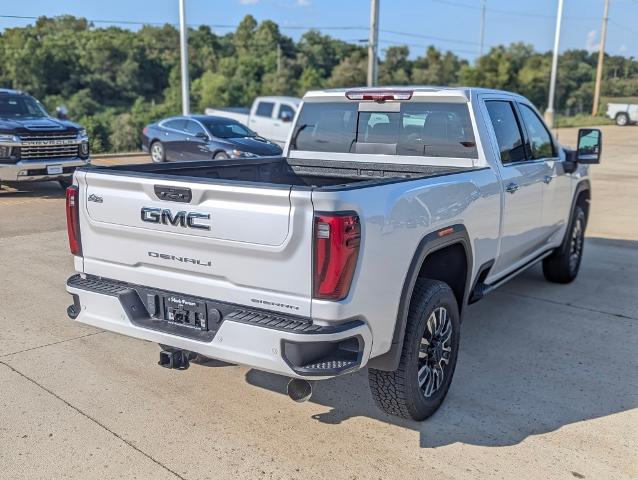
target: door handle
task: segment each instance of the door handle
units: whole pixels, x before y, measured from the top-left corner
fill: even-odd
[[[549,175],[545,175],[547,176],[544,176],[543,181],[545,184],[549,184],[553,179],[553,177]]]
[[[515,183],[512,182],[506,186],[506,190],[507,192],[512,194],[516,192],[519,188],[519,185]]]

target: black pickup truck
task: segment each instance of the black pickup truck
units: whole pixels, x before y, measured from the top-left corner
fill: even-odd
[[[75,123],[50,116],[40,102],[24,92],[7,89],[0,89],[0,184],[5,183],[28,181],[58,181],[63,188],[70,186],[75,168],[89,164],[89,143],[86,130]]]

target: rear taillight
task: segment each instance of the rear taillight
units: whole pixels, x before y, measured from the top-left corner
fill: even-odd
[[[80,237],[79,214],[79,197],[78,188],[74,185],[66,188],[66,206],[67,228],[70,249],[72,254],[80,256],[82,255],[82,250]]]
[[[346,297],[349,291],[356,266],[359,251],[361,234],[359,218],[357,214],[347,213],[323,213],[315,216],[314,225],[314,257],[313,296],[318,299],[335,300],[340,300]]]

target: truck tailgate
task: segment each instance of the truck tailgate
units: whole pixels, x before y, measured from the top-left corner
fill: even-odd
[[[182,181],[140,176],[115,175],[104,172],[88,172],[79,176],[81,216],[80,221],[85,273],[207,298],[302,315],[310,315],[311,286],[312,206],[309,191],[294,191],[291,186],[271,187],[251,186],[247,184]],[[190,201],[173,201],[160,198],[161,192],[172,188],[191,197]]]

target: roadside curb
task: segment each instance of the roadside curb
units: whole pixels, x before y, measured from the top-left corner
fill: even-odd
[[[130,152],[128,153],[119,153],[103,154],[99,154],[91,155],[90,159],[105,159],[113,158],[136,157],[140,157],[148,155],[147,153],[143,152]]]

